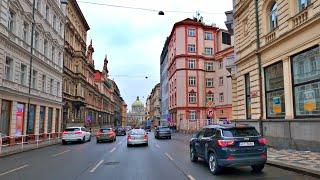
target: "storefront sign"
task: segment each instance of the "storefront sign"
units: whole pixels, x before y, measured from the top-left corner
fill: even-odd
[[[16,129],[15,136],[21,136],[22,134],[23,129],[24,113],[24,104],[17,104],[16,109]]]
[[[304,110],[309,111],[314,111],[316,108],[315,93],[313,90],[307,90],[309,91],[305,91],[304,94]]]
[[[280,97],[273,97],[272,99],[273,105],[272,103],[273,112],[276,114],[278,114],[282,112],[281,105],[281,101]]]

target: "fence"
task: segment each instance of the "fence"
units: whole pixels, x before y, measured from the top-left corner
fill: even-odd
[[[13,151],[19,149],[23,150],[24,149],[28,146],[27,148],[30,148],[30,146],[38,148],[39,146],[40,145],[44,143],[51,144],[53,140],[61,139],[62,132],[57,132],[55,133],[47,133],[33,134],[14,136],[1,136],[1,133],[0,136],[0,156],[4,151],[4,149],[7,153],[9,151]]]

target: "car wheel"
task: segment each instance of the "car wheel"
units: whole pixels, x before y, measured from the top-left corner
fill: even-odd
[[[264,164],[259,164],[261,165],[252,165],[251,168],[252,166],[252,171],[255,172],[261,172],[263,170],[264,166]]]
[[[198,158],[195,151],[193,147],[190,147],[190,158],[192,162],[195,162],[199,159]]]
[[[209,157],[209,161],[208,161],[210,172],[215,175],[219,174],[219,173],[221,169],[222,168],[218,165],[217,160],[217,159],[214,153],[210,153]]]
[[[127,144],[127,147],[131,147],[131,145],[129,144]]]
[[[97,145],[99,143],[101,142],[98,140],[96,140]]]
[[[91,136],[90,134],[88,141],[89,142],[91,142]]]
[[[86,142],[85,135],[82,140],[82,143],[85,143]]]
[[[65,145],[68,143],[64,140],[62,140],[62,144]]]
[[[169,139],[171,139],[171,136],[169,136]]]
[[[148,146],[148,143],[146,143],[145,146]]]
[[[114,143],[116,140],[116,138],[114,138]]]

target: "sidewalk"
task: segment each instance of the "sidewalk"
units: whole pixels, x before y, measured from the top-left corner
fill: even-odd
[[[2,147],[0,153],[0,158],[6,156],[23,152],[32,150],[49,146],[54,145],[62,142],[61,141],[60,139],[51,139],[50,141],[48,140],[41,142],[38,143],[38,145],[34,143],[32,144],[23,144],[23,147],[21,144],[12,146]]]
[[[269,147],[268,150],[268,159],[267,164],[300,172],[315,175],[320,177],[320,153],[318,152],[303,151],[289,150],[291,149],[283,150],[278,150]],[[184,143],[188,143],[190,139],[193,136],[190,134],[177,133],[173,134],[173,139]]]

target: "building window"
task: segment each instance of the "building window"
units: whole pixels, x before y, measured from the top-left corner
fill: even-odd
[[[223,61],[219,61],[219,69],[222,69],[223,67]]]
[[[222,86],[223,86],[224,82],[224,78],[223,77],[219,77],[219,85]]]
[[[49,90],[50,94],[53,94],[53,86],[54,80],[52,79],[50,79],[50,84],[49,88],[51,88]]]
[[[191,37],[195,37],[196,35],[196,30],[192,28],[188,29],[188,36]]]
[[[39,115],[40,113],[39,118],[39,132],[40,134],[44,133],[44,129],[45,115],[46,107],[44,106],[40,106],[40,110]]]
[[[231,45],[231,35],[230,34],[226,32],[222,32],[222,43],[224,44]]]
[[[205,32],[205,36],[204,39],[207,40],[212,40],[213,38],[213,34],[210,32]]]
[[[33,70],[32,75],[32,87],[33,89],[37,89],[37,75],[38,77],[37,72],[36,70]]]
[[[245,89],[246,105],[246,115],[247,119],[251,119],[252,118],[251,109],[251,103],[250,88],[250,78],[249,74],[245,74]]]
[[[36,8],[39,12],[41,9],[41,0],[37,0],[36,4]]]
[[[196,120],[196,110],[191,110],[189,113],[189,119],[192,120]]]
[[[36,105],[34,105],[30,104],[29,107],[29,117],[27,121],[27,134],[34,134],[35,123],[36,111]]]
[[[39,34],[36,30],[34,36],[34,41],[35,49],[39,49]]]
[[[52,49],[51,56],[53,62],[55,59],[55,52],[56,50],[54,46],[52,46]]]
[[[189,60],[188,63],[188,68],[191,69],[195,69],[195,60]]]
[[[27,66],[21,63],[20,69],[21,67],[20,78],[20,84],[25,86],[26,84],[26,78],[27,74],[26,76],[27,72]]]
[[[79,73],[79,65],[75,65],[75,72],[78,73]]]
[[[58,24],[60,24],[59,27],[59,31],[61,34],[62,36],[63,34],[63,27],[61,26],[63,26],[61,22]]]
[[[12,81],[13,79],[13,59],[7,56],[6,58],[5,69],[5,76],[4,76],[6,80],[8,80]]]
[[[48,41],[46,40],[44,40],[44,54],[47,58],[48,56]]]
[[[62,57],[61,52],[59,52],[58,55],[58,63],[59,67],[61,67]]]
[[[196,77],[189,77],[189,86],[196,86]]]
[[[60,90],[61,86],[60,88],[60,82],[57,82],[57,92],[56,90],[57,94],[55,95],[59,96],[60,94]]]
[[[314,48],[310,49],[297,55],[293,56],[292,60],[293,64],[293,76],[295,111],[295,116],[305,116],[309,117],[316,116],[320,116],[320,50],[319,46]]]
[[[276,64],[275,64],[265,68],[265,84],[267,112],[267,117],[276,118],[284,118],[285,114],[285,108],[284,91],[283,70],[283,63],[281,62]]]
[[[196,51],[195,45],[193,44],[188,44],[188,52],[193,53],[197,52]]]
[[[54,15],[53,18],[53,29],[56,30],[56,15]]]
[[[206,87],[213,87],[213,78],[206,78]]]
[[[220,115],[223,115],[224,114],[224,110],[222,108],[220,111]]]
[[[221,93],[219,95],[219,100],[220,102],[224,102],[224,95],[225,94]]]
[[[310,0],[298,0],[299,11],[301,11],[307,8],[310,3]]]
[[[0,132],[1,136],[9,136],[10,132],[10,127],[11,111],[12,104],[11,101],[3,100],[2,101],[1,105],[0,118]]]
[[[213,48],[211,48],[205,47],[205,54],[208,55],[212,55],[213,53]]]
[[[46,75],[42,75],[42,91],[45,92],[46,92]]]
[[[213,62],[205,62],[206,70],[207,71],[213,71]]]
[[[23,25],[23,39],[27,44],[28,38],[29,27],[28,23],[24,22]]]
[[[49,21],[49,9],[48,5],[46,5],[46,9],[45,14],[46,20]]]
[[[206,102],[214,102],[214,94],[212,93],[207,93],[206,96]]]
[[[277,4],[275,1],[271,7],[269,14],[270,31],[273,31],[278,25],[278,19],[277,8]]]
[[[192,104],[196,103],[197,101],[196,97],[196,93],[189,93],[189,103]]]
[[[14,33],[15,27],[15,13],[11,10],[9,10],[8,19],[8,30],[12,33]]]

